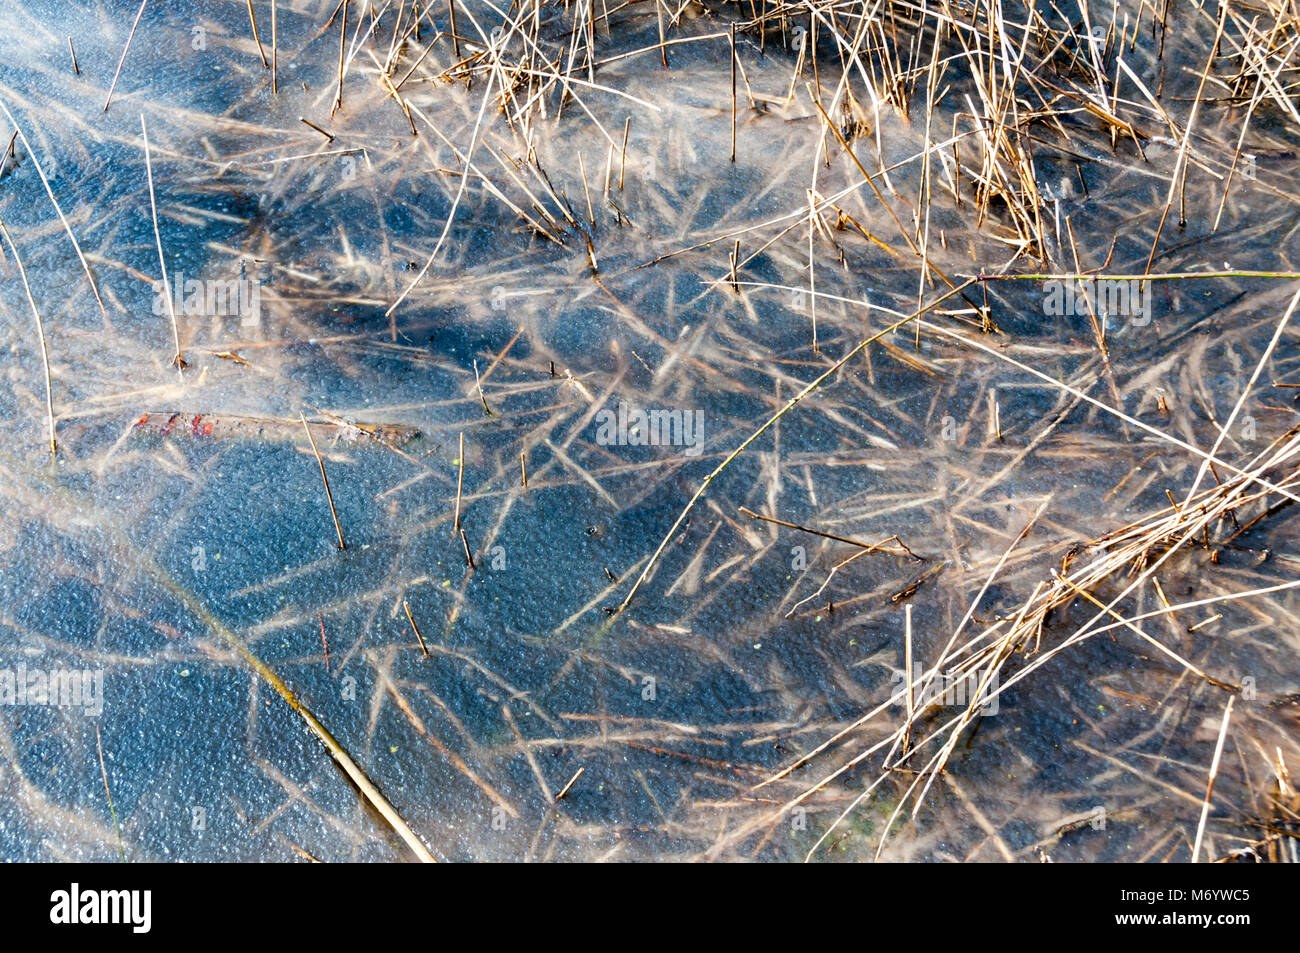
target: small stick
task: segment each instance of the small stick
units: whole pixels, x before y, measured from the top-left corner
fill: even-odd
[[[623,139],[619,183],[620,192],[623,189],[627,147],[630,130],[630,124],[631,118],[629,114],[625,122],[625,130]]]
[[[457,29],[455,4],[454,0],[448,0],[450,27],[450,31],[452,35],[454,52],[458,61],[461,57],[458,33]]]
[[[265,55],[259,38],[252,0],[247,0],[247,4],[252,30],[264,68],[270,67]]]
[[[1222,614],[1218,613],[1188,628],[1187,632],[1195,632],[1207,625],[1208,625],[1222,618]]]
[[[736,76],[737,54],[735,42],[735,23],[733,20],[730,25],[729,37],[730,47],[731,83],[731,157],[733,164],[736,160],[737,101],[736,88]]]
[[[333,12],[322,29],[322,33],[331,26],[340,11],[343,7],[345,0],[339,0]]]
[[[455,504],[454,520],[453,525],[453,538],[459,532],[460,526],[460,516],[463,482],[464,460],[464,450],[463,431],[459,436],[459,446],[457,492]]]
[[[97,751],[101,767],[101,773],[112,818],[114,822],[118,843],[121,862],[125,863],[126,859],[121,839],[120,828],[109,787],[102,749],[102,743],[98,724],[96,724]]]
[[[160,235],[157,222],[156,203],[152,175],[149,144],[144,116],[141,112],[141,121],[152,216],[163,284],[166,296],[173,329],[175,351],[172,363],[178,368],[178,376],[182,377],[185,364],[180,350],[178,326]]]
[[[106,112],[108,108],[126,56],[148,0],[142,0],[129,34],[118,64],[102,111]]]
[[[331,143],[335,141],[335,137],[330,133],[305,118],[300,116],[300,121],[327,138]]]
[[[402,601],[403,608],[413,631],[418,641],[424,656],[429,658],[429,653],[425,642],[414,620],[408,604],[405,600]]]
[[[483,408],[488,416],[494,416],[486,401],[482,390],[476,358],[473,363],[476,379],[476,387],[478,391]]]
[[[347,18],[348,8],[350,0],[343,0],[343,15],[341,23],[336,100],[331,114],[342,106],[343,70],[346,38]]]
[[[272,89],[273,95],[278,94],[278,42],[277,19],[277,0],[271,0],[271,20],[272,42],[273,51],[272,56]]]
[[[668,68],[665,37],[663,19],[662,0],[656,0],[656,8],[659,38],[659,47],[661,54],[662,63],[664,70]]]
[[[585,771],[585,767],[581,767],[569,781],[555,797],[556,802],[564,798],[573,785]]]
[[[742,505],[738,511],[754,519],[802,531],[810,534],[840,542],[844,542],[858,547],[868,552],[889,551],[883,549],[883,543],[892,540],[898,542],[900,548],[916,561],[923,562],[923,558],[918,556],[904,544],[897,535],[888,538],[877,544],[868,544],[852,538],[835,535],[806,527],[802,525],[755,513]]]
[[[469,547],[465,531],[461,529],[459,534],[462,542],[467,560],[468,567],[472,570],[476,568],[476,566]]]
[[[75,74],[80,76],[80,71],[71,37],[69,35],[67,39]]]
[[[1208,784],[1196,835],[1191,861],[1193,864],[1198,862],[1209,812],[1211,807],[1211,799],[1223,750],[1232,710],[1236,695],[1230,697],[1225,709],[1218,738],[1211,765]]]
[[[300,417],[309,440],[311,447],[319,466],[328,502],[338,538],[338,546],[340,550],[345,550],[346,546],[342,532],[322,458],[304,415],[300,410]]]
[[[12,252],[17,263],[31,309],[36,322],[43,360],[47,401],[47,411],[51,460],[56,456],[56,443],[55,420],[52,407],[52,388],[47,345],[42,320],[37,309],[27,278],[24,267],[18,255],[17,249],[2,220],[0,220],[0,229]]]
[[[521,450],[520,457],[522,482],[522,486],[526,489],[528,485],[526,463],[526,453]]]

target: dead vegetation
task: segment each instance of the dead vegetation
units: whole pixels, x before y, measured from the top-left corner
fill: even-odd
[[[217,465],[252,474],[225,445],[290,446],[310,479],[300,532],[330,548],[208,596],[245,614],[239,634],[217,612],[205,621],[212,642],[174,658],[243,661],[290,702],[410,848],[454,856],[638,856],[658,852],[718,857],[1045,858],[1113,853],[1069,845],[1091,822],[1078,803],[1085,778],[1148,859],[1296,859],[1295,738],[1283,689],[1205,729],[1201,715],[1245,696],[1267,657],[1285,686],[1297,679],[1289,505],[1300,491],[1293,406],[1294,165],[1300,20],[1279,0],[1212,5],[826,2],[614,3],[228,2],[220,56],[233,68],[207,112],[150,99],[147,38],[191,28],[151,19],[145,0],[105,69],[88,38],[75,37],[80,69],[57,90],[0,87],[12,131],[0,178],[7,346],[36,355],[59,323],[44,378],[18,384],[7,437],[30,442],[37,407],[64,474],[145,490],[139,506],[166,516],[171,486],[199,495]],[[177,313],[171,288],[146,330],[139,303],[181,250],[197,249],[215,272],[264,278],[260,327]],[[699,458],[592,441],[594,415],[615,401],[709,410],[708,444]],[[1079,759],[1073,790],[1046,793],[1052,754],[985,722],[995,701],[1032,732],[1041,709],[1076,710],[1051,738]],[[7,516],[32,510],[71,537],[82,501],[8,458]],[[649,713],[636,697],[663,667],[695,686],[734,682],[736,705]],[[1064,317],[1043,308],[1046,283],[1132,282],[1146,296],[1145,324],[1085,296]],[[351,852],[374,840],[361,813],[317,807],[310,792],[264,763],[289,804],[327,820]],[[139,166],[94,195],[89,175],[47,180],[46,166],[122,147]],[[399,772],[379,757],[389,736],[415,739],[418,788],[458,792],[430,806],[392,794]],[[29,296],[39,342],[9,294],[22,260],[67,243],[57,269]],[[474,838],[469,803],[530,826],[501,847]],[[337,681],[360,669],[371,686],[365,718],[332,703]],[[547,569],[488,588],[497,549]],[[1103,727],[1083,713],[1083,695],[1114,699],[1129,715]],[[310,648],[265,662],[263,638],[306,631]],[[993,762],[1023,773],[1012,797],[972,768]],[[829,813],[804,841],[785,837],[796,809]],[[148,209],[144,246],[105,223]],[[193,611],[205,602],[162,570],[161,591]],[[110,605],[131,603],[129,579],[95,578]],[[22,773],[11,785],[37,818],[41,791]],[[385,566],[347,569],[348,554],[383,548]],[[87,362],[68,356],[69,330],[97,341]],[[178,539],[196,517],[186,506],[163,520]],[[956,683],[969,689],[957,705],[925,703]],[[310,585],[350,572],[348,596]],[[290,689],[277,670],[291,667],[316,693]],[[789,572],[791,545],[814,549],[805,566]],[[352,383],[387,374],[362,404]],[[289,605],[269,613],[256,600],[289,594]],[[88,292],[112,319],[89,323]]]

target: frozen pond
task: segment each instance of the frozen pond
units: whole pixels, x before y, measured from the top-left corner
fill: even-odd
[[[961,69],[927,126],[923,82],[908,115],[857,87],[851,162],[809,95],[836,89],[840,59],[823,38],[810,58],[804,18],[748,30],[749,5],[597,6],[585,26],[600,62],[549,91],[544,115],[501,112],[502,83],[527,100],[527,76],[442,74],[502,37],[491,4],[458,4],[457,50],[443,5],[350,2],[287,0],[256,4],[261,53],[243,1],[146,3],[107,110],[103,109],[138,5],[21,0],[0,10],[0,99],[20,129],[0,176],[0,335],[0,676],[83,672],[81,705],[0,704],[0,857],[23,860],[408,860],[412,853],[251,661],[277,674],[440,860],[871,858],[915,775],[894,771],[819,845],[834,820],[882,774],[880,757],[864,758],[792,811],[785,804],[899,726],[900,703],[785,778],[761,784],[892,697],[903,671],[908,607],[917,664],[935,661],[954,632],[1008,620],[1092,541],[1233,477],[1186,446],[1243,469],[1296,426],[1297,330],[1283,321],[1298,280],[1238,276],[1146,282],[1106,325],[1038,281],[964,282],[978,273],[1144,272],[1158,272],[1296,271],[1300,121],[1266,102],[1242,133],[1245,109],[1228,97],[1201,105],[1190,160],[1132,82],[1124,88],[1141,141],[1113,137],[1082,107],[1034,127],[1044,248],[1008,266],[1023,238],[1005,208],[982,216],[966,179],[958,202],[946,184],[978,161]],[[1215,857],[1259,843],[1265,824],[1286,824],[1277,765],[1299,766],[1300,672],[1293,461],[1265,477],[1284,492],[1250,500],[1177,552],[1120,605],[1143,629],[1116,627],[1069,648],[1002,692],[957,744],[915,819],[895,826],[882,856],[918,860],[1188,860],[1226,700],[1235,698],[1208,837]],[[1129,24],[1124,63],[1185,129],[1217,24],[1191,9],[1168,32]],[[700,484],[792,398],[867,338],[912,315],[922,300],[928,313],[866,346],[722,469],[674,530]],[[1056,647],[1097,610],[1081,595],[1008,660],[1003,679]],[[548,54],[585,61],[574,8],[547,7]],[[52,463],[41,347],[14,247],[46,334],[58,451]],[[1107,602],[1135,577],[1126,566],[1093,594]],[[927,719],[937,729],[964,705],[940,697]],[[1157,238],[1172,176],[1190,169]],[[886,202],[864,187],[858,160],[879,177]],[[1159,608],[1269,589],[1175,613]],[[958,129],[958,147],[917,159]]]

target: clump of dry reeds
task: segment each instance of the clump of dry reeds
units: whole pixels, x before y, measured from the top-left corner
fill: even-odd
[[[731,20],[727,30],[682,32],[703,6],[654,3],[659,43],[628,50],[619,16],[646,15],[640,5],[598,10],[593,2],[536,1],[503,11],[491,5],[463,8],[454,61],[436,79],[485,85],[484,107],[490,100],[521,143],[513,160],[488,144],[485,151],[522,195],[509,199],[471,162],[478,137],[469,142],[468,169],[541,234],[558,241],[567,231],[586,236],[582,215],[541,166],[535,145],[539,124],[572,111],[590,118],[602,141],[588,158],[594,174],[605,151],[605,195],[614,168],[621,188],[627,156],[627,127],[612,121],[603,105],[588,105],[600,93],[631,106],[654,107],[599,79],[610,67],[637,60],[669,62],[670,53],[691,45],[714,46],[737,64],[737,38],[777,55],[783,48],[795,57],[787,95],[817,109],[826,125],[815,129],[827,167],[843,152],[881,202],[911,206],[897,222],[902,239],[929,270],[934,241],[929,210],[935,191],[973,205],[977,219],[1018,258],[1052,259],[1050,201],[1056,182],[1043,180],[1042,159],[1079,159],[1074,140],[1086,128],[1106,134],[1113,148],[1123,139],[1141,156],[1144,142],[1164,135],[1180,145],[1172,185],[1185,191],[1187,163],[1203,165],[1196,107],[1182,123],[1160,104],[1163,80],[1154,89],[1139,77],[1151,63],[1136,41],[1142,30],[1160,34],[1158,55],[1164,55],[1170,5],[1142,2],[1132,11],[1097,10],[1085,0],[1045,15],[1036,4],[964,3],[942,0],[935,5],[859,0],[816,0],[723,4],[717,10]],[[1263,14],[1248,5],[1221,4],[1221,16],[1191,37],[1212,41],[1193,102],[1200,103],[1207,81],[1249,106],[1241,134],[1262,102],[1270,102],[1300,124],[1294,62],[1300,31],[1291,5],[1270,0]],[[883,154],[881,112],[892,108],[924,132],[923,150],[910,161],[920,170],[916,196],[900,194],[883,163],[855,154],[862,149]],[[383,68],[384,80],[410,120],[413,111],[399,91],[423,62],[423,55],[395,84],[396,57],[391,53]],[[812,204],[804,217],[808,227],[835,202],[818,195],[814,176]],[[741,76],[751,108],[758,105],[742,65]],[[1230,158],[1215,163],[1236,171],[1241,141]],[[738,105],[733,75],[732,124]]]
[[[1128,632],[1167,661],[1232,696],[1242,687],[1206,672],[1148,632],[1140,623],[1298,587],[1300,580],[1172,604],[1161,589],[1157,571],[1176,556],[1200,547],[1210,565],[1218,563],[1219,552],[1267,517],[1300,500],[1300,427],[1296,425],[1240,466],[1216,457],[1229,429],[1273,353],[1300,300],[1297,293],[1209,452],[1201,451],[1110,408],[1107,412],[1183,446],[1201,459],[1196,478],[1181,503],[1168,493],[1169,505],[1137,521],[1069,550],[1014,614],[1003,614],[971,636],[965,631],[1015,548],[1028,536],[1048,504],[1042,504],[997,563],[930,667],[912,671],[910,617],[903,684],[886,700],[759,785],[757,790],[786,778],[796,769],[840,746],[890,709],[904,704],[904,720],[784,805],[781,813],[799,805],[863,762],[880,764],[881,771],[824,831],[809,855],[817,850],[854,809],[900,772],[910,778],[880,837],[876,856],[883,850],[892,826],[911,800],[911,817],[917,816],[929,790],[946,768],[960,739],[998,696],[1081,643],[1103,633]],[[936,697],[935,686],[957,684],[970,686],[962,695],[962,711],[933,728],[925,706],[913,706],[912,699]],[[1063,637],[1049,637],[1049,619],[1066,615],[1076,602],[1092,615]],[[1145,586],[1153,587],[1162,607],[1132,615],[1132,598]],[[1212,786],[1223,741],[1221,736],[1210,773]],[[1207,814],[1203,811],[1193,860],[1198,853]],[[732,835],[741,839],[763,822],[757,821]],[[1097,595],[1109,587],[1120,590],[1104,600]],[[1285,764],[1278,769],[1279,784],[1285,784]],[[1201,490],[1208,473],[1215,485]]]

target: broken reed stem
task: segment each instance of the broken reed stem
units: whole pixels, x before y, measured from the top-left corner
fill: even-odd
[[[95,727],[98,757],[101,768],[101,774],[111,815],[113,821],[119,849],[120,862],[126,863],[126,858],[122,841],[119,823],[109,785],[103,753],[101,736],[98,723]]]
[[[526,463],[526,452],[521,451],[520,456],[521,470],[522,486],[526,489],[528,485]]]
[[[252,33],[257,45],[258,51],[264,68],[268,68],[269,64],[265,55],[258,32],[252,0],[247,0],[247,7],[250,19]]]
[[[408,602],[404,599],[402,605],[412,630],[416,637],[424,656],[429,658],[429,653],[427,646],[415,621],[409,608]]]
[[[68,35],[67,40],[72,62],[74,69],[74,74],[80,75],[80,71],[74,47],[73,46],[72,38]]]
[[[463,483],[464,459],[463,431],[459,436],[458,474],[453,526],[453,538],[460,531],[460,518]]]
[[[467,561],[468,568],[472,570],[476,569],[476,565],[474,560],[467,540],[467,536],[463,528],[458,532],[463,545],[464,551]]]
[[[108,91],[102,112],[106,112],[109,107],[114,90],[124,63],[126,56],[148,0],[142,0],[129,33]]]
[[[299,117],[301,122],[322,135],[327,138],[329,142],[333,143],[335,139],[334,135],[302,116]]]
[[[715,478],[720,474],[756,440],[798,403],[817,389],[872,343],[893,332],[950,298],[961,293],[975,281],[970,279],[904,318],[861,341],[833,365],[807,385],[738,446],[704,479],[699,488],[690,499],[656,549],[626,596],[613,615],[611,620],[623,612],[652,571],[670,540]]]
[[[668,68],[667,56],[666,53],[667,45],[665,41],[665,34],[663,20],[663,11],[662,6],[663,0],[655,0],[658,27],[659,41],[659,49],[661,53],[662,64],[664,69]]]
[[[1228,701],[1222,718],[1220,730],[1211,764],[1208,783],[1200,817],[1191,860],[1192,864],[1198,863],[1209,812],[1211,808],[1211,800],[1228,729],[1235,696],[1231,696]]]
[[[144,115],[141,112],[141,121],[153,226],[162,275],[163,289],[167,299],[173,332],[175,350],[172,362],[177,367],[178,375],[183,378],[183,369],[185,363],[182,357],[179,342],[178,324],[173,301],[157,219],[156,203],[152,173],[149,143]]]
[[[50,454],[53,460],[56,454],[56,437],[55,420],[52,405],[52,386],[47,344],[42,320],[33,297],[25,270],[15,245],[2,219],[0,219],[0,230],[13,253],[36,324],[41,348],[44,369]]]
[[[457,26],[455,0],[448,0],[450,31],[452,36],[454,53],[457,60],[461,60],[461,51]]]
[[[568,792],[585,771],[585,767],[580,767],[578,770],[555,797],[554,800],[557,802],[566,796]]]
[[[300,411],[300,418],[319,467],[333,522],[335,526],[338,540],[338,548],[346,551],[346,546],[337,514],[324,464],[309,426],[302,411]]]

